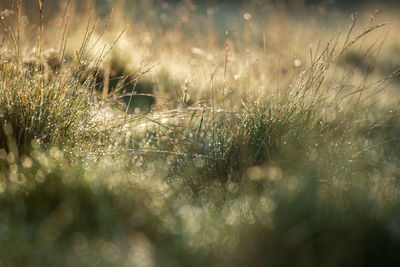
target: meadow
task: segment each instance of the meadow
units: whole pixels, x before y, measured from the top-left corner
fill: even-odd
[[[0,266],[378,266],[400,266],[400,127],[399,123],[400,87],[400,9],[395,6],[357,6],[357,12],[321,4],[306,5],[301,1],[288,5],[278,1],[217,2],[169,1],[65,1],[1,0],[0,8]]]

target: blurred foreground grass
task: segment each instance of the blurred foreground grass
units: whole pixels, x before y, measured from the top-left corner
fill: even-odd
[[[136,1],[115,3],[113,13],[78,2],[53,3],[50,11],[32,3],[15,1],[0,12],[3,30],[0,60],[0,256],[0,266],[363,266],[400,266],[399,155],[400,136],[398,102],[400,51],[396,14],[386,14],[354,15],[344,23],[347,30],[342,32],[328,24],[323,30],[314,16],[300,20],[280,8],[268,7],[269,16],[263,17],[251,5],[236,11],[241,16],[230,21],[228,32],[213,27],[218,15],[225,11],[213,6],[203,10],[189,1],[177,6]],[[128,21],[136,26],[122,30]],[[130,13],[125,5],[138,7]]]

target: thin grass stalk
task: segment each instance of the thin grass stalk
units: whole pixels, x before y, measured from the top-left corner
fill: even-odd
[[[61,42],[59,51],[58,55],[60,64],[62,66],[65,53],[66,46],[67,42],[67,28],[70,16],[69,12],[68,11],[70,3],[70,0],[68,0],[64,11],[63,20],[63,28]]]
[[[22,64],[22,60],[21,43],[21,27],[22,9],[22,0],[17,0],[17,6],[16,4],[17,12],[17,60],[20,66]]]
[[[40,18],[38,30],[37,42],[36,51],[36,58],[39,60],[41,56],[42,48],[42,44],[44,28],[44,20],[43,3],[44,5],[43,0],[38,0],[39,8],[39,12]]]

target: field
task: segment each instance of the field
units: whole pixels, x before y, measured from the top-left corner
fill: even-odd
[[[400,10],[397,4],[363,5],[356,1],[353,6],[347,6],[291,1],[149,1],[142,0],[85,1],[0,0],[0,266],[339,266],[400,266],[400,39]]]

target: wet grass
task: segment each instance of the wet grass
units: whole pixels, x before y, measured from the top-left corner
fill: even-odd
[[[249,15],[244,16],[243,31],[224,34],[222,42],[212,31],[207,30],[208,46],[197,35],[192,41],[179,34],[204,27],[201,23],[194,25],[183,19],[187,15],[196,15],[191,3],[181,7],[182,23],[175,29],[156,26],[165,16],[158,17],[150,24],[110,39],[105,28],[112,32],[122,24],[113,25],[107,18],[99,31],[90,19],[78,46],[51,55],[58,60],[55,69],[37,48],[48,45],[45,35],[29,48],[36,53],[36,58],[24,53],[28,40],[17,49],[17,38],[23,38],[18,12],[3,18],[4,40],[0,56],[0,245],[0,266],[251,266],[399,266],[400,233],[398,148],[399,142],[398,107],[396,101],[396,68],[384,74],[385,65],[380,54],[384,44],[374,39],[386,24],[377,21],[362,30],[357,27],[358,17],[352,16],[350,30],[342,35],[330,31],[327,43],[290,57],[279,52],[301,41],[290,39],[290,17],[273,18],[278,28],[287,32],[286,41],[268,28],[261,32],[262,42],[256,38],[259,24],[251,24]],[[123,49],[134,46],[151,60],[157,57],[160,62],[145,64]],[[60,14],[67,30],[67,14],[74,9],[73,4]],[[270,55],[267,51],[276,51],[279,62]],[[395,39],[386,38],[390,45],[396,46]],[[196,21],[209,20],[197,14]],[[268,47],[268,36],[275,45]],[[147,5],[146,11],[157,10]],[[118,3],[115,12],[122,12]],[[116,52],[106,53],[110,47]]]

